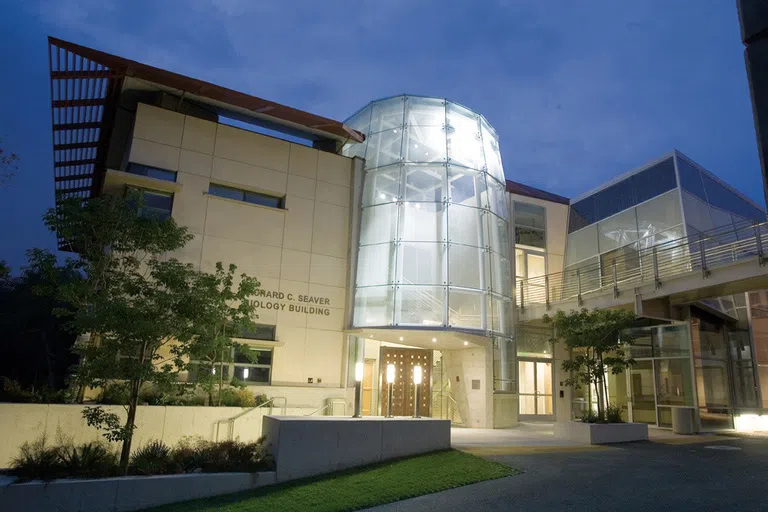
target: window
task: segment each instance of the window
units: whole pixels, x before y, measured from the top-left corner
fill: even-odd
[[[226,382],[234,378],[244,382],[258,384],[269,384],[271,380],[271,370],[273,358],[273,349],[266,347],[253,346],[248,344],[241,344],[236,348],[232,348],[229,356],[226,361],[217,363],[213,373],[217,374],[220,370]],[[253,328],[235,333],[232,337],[241,339],[275,341],[275,326],[257,324]],[[188,380],[192,382],[196,381],[198,372],[203,371],[209,371],[210,362],[192,361]]]
[[[177,178],[177,173],[174,171],[167,170],[130,162],[126,170],[129,173],[167,181],[176,182]]]
[[[546,245],[545,228],[546,230],[546,208],[519,202],[514,202],[514,208],[515,230],[515,244],[545,249]]]
[[[173,194],[137,188],[131,188],[129,192],[134,191],[138,193],[142,200],[142,205],[138,209],[138,215],[147,218],[153,218],[162,221],[171,216],[173,200]]]
[[[210,183],[208,193],[215,196],[274,208],[284,208],[284,197],[279,197],[261,193],[246,190]]]

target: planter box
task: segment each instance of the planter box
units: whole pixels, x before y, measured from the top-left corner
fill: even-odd
[[[83,512],[128,512],[172,503],[248,490],[276,483],[276,472],[254,473],[201,473],[177,475],[148,476],[142,477],[138,476],[96,479],[65,479],[48,482],[35,481],[8,485],[0,487],[0,510],[32,510],[40,512],[69,510]]]
[[[609,424],[587,423],[572,421],[567,422],[556,422],[554,425],[554,433],[555,437],[586,444],[606,444],[648,440],[648,425],[643,423],[615,423]]]
[[[289,417],[265,416],[262,430],[266,437],[265,443],[275,460],[278,482],[337,471],[393,459],[442,450],[450,449],[450,421],[430,418],[393,418],[371,417],[356,418],[322,417]]]

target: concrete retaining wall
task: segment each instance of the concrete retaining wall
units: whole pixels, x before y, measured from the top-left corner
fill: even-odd
[[[331,418],[316,417],[306,418],[265,416],[263,430],[267,438],[266,442],[275,459],[278,482],[346,469],[391,459],[446,449],[450,449],[450,421],[427,418],[383,418],[379,417],[353,418]]]
[[[0,510],[24,510],[40,512],[57,511],[102,512],[128,512],[167,504],[248,490],[276,483],[275,472],[255,473],[207,473],[138,477],[126,477],[91,480],[58,480],[50,482],[31,482],[0,487]]]
[[[283,412],[279,407],[270,411],[269,407],[249,410],[237,407],[145,406],[139,406],[136,420],[137,428],[134,435],[133,448],[138,448],[151,440],[162,440],[171,447],[185,436],[198,436],[208,440],[223,440],[231,438],[249,441],[258,439],[262,433],[263,418],[266,414]],[[0,444],[0,468],[8,467],[12,459],[18,455],[20,446],[25,442],[31,442],[45,435],[48,442],[55,443],[60,434],[78,443],[104,439],[95,428],[88,426],[82,417],[82,405],[35,404],[12,404],[2,403],[0,407],[0,432],[4,441]],[[288,407],[285,414],[300,416],[310,413],[317,409]],[[126,417],[123,406],[102,406],[108,411],[117,413],[122,418]],[[235,416],[232,432],[228,421]]]

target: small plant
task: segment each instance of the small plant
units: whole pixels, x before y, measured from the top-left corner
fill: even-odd
[[[256,404],[256,398],[254,394],[246,388],[241,388],[229,387],[222,390],[220,395],[221,405],[233,407],[254,407]]]
[[[622,409],[620,405],[614,404],[610,404],[606,406],[605,413],[605,418],[607,423],[623,423],[624,421],[622,417]]]
[[[66,390],[57,390],[46,387],[36,388],[32,387],[25,389],[15,380],[6,377],[2,377],[2,389],[0,389],[0,401],[14,403],[65,403],[68,399]]]
[[[112,383],[104,386],[101,390],[96,400],[97,404],[108,405],[124,405],[128,403],[128,393],[125,384],[121,383]]]
[[[177,473],[171,454],[171,450],[166,444],[161,441],[152,441],[134,452],[131,457],[129,468],[130,474],[147,475],[168,474]]]
[[[13,459],[8,474],[18,477],[22,481],[37,479],[46,481],[61,478],[89,478],[114,476],[118,474],[117,454],[100,442],[92,442],[75,445],[70,441],[65,441],[55,446],[48,446],[43,436],[33,442],[24,443],[21,447],[19,455]]]

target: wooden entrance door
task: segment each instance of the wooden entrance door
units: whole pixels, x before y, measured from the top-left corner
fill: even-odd
[[[386,369],[389,364],[395,364],[395,380],[393,386],[392,416],[412,416],[414,412],[415,387],[413,383],[413,368],[419,364],[422,368],[422,381],[420,395],[420,416],[430,416],[431,390],[432,350],[388,347],[381,347],[380,354],[380,376],[382,400],[382,415],[386,415],[388,404],[388,387],[386,383]]]

